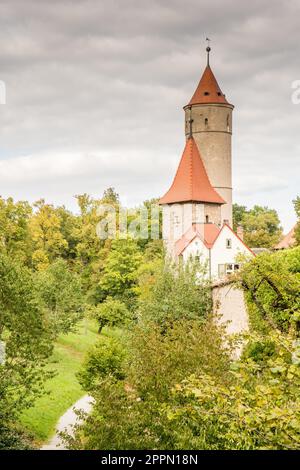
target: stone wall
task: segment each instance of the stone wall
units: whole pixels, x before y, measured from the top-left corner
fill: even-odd
[[[228,282],[219,283],[214,285],[212,290],[213,298],[213,305],[214,313],[219,314],[221,323],[227,323],[228,321],[227,330],[228,334],[234,334],[243,332],[249,329],[247,308],[245,303],[243,290],[236,288],[234,282],[226,281]]]

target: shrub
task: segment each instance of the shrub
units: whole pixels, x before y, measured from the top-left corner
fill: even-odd
[[[85,390],[90,391],[94,390],[99,384],[104,379],[108,376],[112,376],[119,380],[124,378],[123,364],[125,356],[125,352],[119,342],[113,338],[101,337],[96,345],[88,354],[80,372],[78,374],[79,381]]]

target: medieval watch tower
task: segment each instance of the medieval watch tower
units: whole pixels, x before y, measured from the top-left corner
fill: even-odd
[[[222,223],[226,223],[232,228],[232,174],[231,151],[232,123],[232,111],[234,106],[227,101],[219,86],[210,66],[209,60],[211,48],[207,46],[207,65],[194,94],[188,104],[184,107],[185,115],[185,135],[188,140],[191,131],[201,155],[209,179],[212,186],[223,199],[225,202],[221,209],[221,215]]]

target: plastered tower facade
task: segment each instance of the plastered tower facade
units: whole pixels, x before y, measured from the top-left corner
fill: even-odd
[[[225,95],[223,94],[211,69],[209,63],[209,56],[210,48],[207,48],[208,59],[206,68],[195,92],[189,103],[184,107],[185,115],[185,134],[187,139],[192,134],[199,149],[207,173],[212,186],[225,201],[221,209],[221,219],[232,227],[232,149],[231,145],[232,135],[232,113],[234,106],[227,102]]]

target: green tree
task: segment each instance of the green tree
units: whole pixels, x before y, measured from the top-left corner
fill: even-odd
[[[244,215],[247,214],[247,207],[243,205],[240,205],[236,203],[234,203],[232,207],[233,213],[233,229],[236,233],[238,226],[242,225]]]
[[[101,333],[103,327],[107,326],[111,327],[122,326],[128,324],[132,319],[132,315],[124,303],[117,299],[113,299],[112,297],[107,297],[103,302],[95,306],[90,307],[89,311],[91,316],[96,319],[99,325],[99,329],[98,332]]]
[[[0,447],[4,448],[23,447],[22,436],[14,424],[20,412],[34,403],[34,399],[43,392],[43,384],[49,374],[45,369],[46,358],[50,355],[52,348],[48,332],[44,324],[44,320],[36,305],[32,277],[30,271],[4,255],[0,255],[0,342],[2,352],[0,362]]]
[[[247,245],[251,247],[260,247],[271,248],[278,243],[282,234],[282,230],[278,216],[276,211],[267,207],[256,206],[245,213],[242,218],[242,224],[244,231],[244,240]]]
[[[78,321],[83,316],[84,302],[80,277],[69,269],[66,261],[59,259],[44,270],[35,274],[35,289],[37,301],[40,308],[43,312],[46,320],[53,335],[55,337],[60,333],[67,333]]]
[[[99,281],[99,273],[104,260],[107,254],[105,248],[105,242],[99,238],[96,231],[97,225],[100,219],[97,211],[100,204],[100,201],[93,199],[86,194],[82,195],[77,195],[76,197],[80,212],[73,230],[72,234],[76,242],[76,261],[75,263],[77,271],[81,276],[85,293],[91,291]]]
[[[23,201],[15,202],[12,198],[4,199],[0,196],[0,217],[1,237],[0,250],[5,253],[24,263],[30,263],[32,251],[32,246],[28,224],[31,216],[32,210],[28,202]]]
[[[103,300],[108,296],[110,296],[121,300],[130,306],[137,296],[135,289],[137,284],[137,270],[141,263],[142,257],[136,242],[129,238],[127,239],[118,239],[112,240],[111,249],[106,260],[98,287],[99,301]]]
[[[171,322],[185,318],[204,321],[211,308],[211,297],[209,280],[206,275],[207,270],[205,265],[198,262],[191,262],[184,265],[177,266],[170,264],[159,263],[154,277],[154,281],[149,289],[149,280],[146,276],[146,284],[140,286],[141,300],[140,298],[138,313],[141,318],[146,321],[154,321],[163,324],[167,322]],[[145,296],[144,289],[149,294]]]
[[[30,227],[34,248],[33,257],[32,257],[34,266],[39,270],[45,269],[55,258],[61,255],[67,247],[67,242],[64,238],[61,231],[61,220],[54,207],[41,199],[34,204],[34,205],[37,210],[32,217],[30,221]]]

